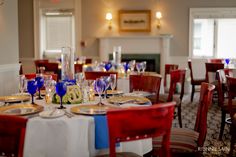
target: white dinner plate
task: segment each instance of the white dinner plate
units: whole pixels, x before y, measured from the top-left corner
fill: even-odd
[[[58,109],[54,110],[47,110],[39,113],[39,116],[43,118],[57,118],[63,116],[65,113],[65,111]]]

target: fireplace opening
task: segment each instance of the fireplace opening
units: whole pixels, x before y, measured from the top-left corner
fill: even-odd
[[[121,59],[122,57],[121,61],[124,62],[130,61],[132,60],[136,60],[136,62],[139,62],[146,61],[147,63],[146,71],[155,72],[160,73],[160,54],[129,54],[125,53],[127,54],[122,54]],[[113,59],[112,54],[109,54],[109,59],[111,60]]]

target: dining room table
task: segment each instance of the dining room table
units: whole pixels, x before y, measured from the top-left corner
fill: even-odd
[[[80,106],[93,105],[97,105],[97,99],[96,101],[83,103],[79,104],[71,104],[65,105],[67,109],[63,110],[64,114],[60,116],[56,117],[44,117],[39,114],[28,115],[28,120],[25,139],[24,152],[24,157],[50,157],[54,156],[59,157],[90,157],[98,155],[105,154],[109,152],[108,131],[106,119],[106,115],[99,115],[75,114],[71,112],[71,109]],[[117,152],[128,152],[133,152],[142,156],[152,150],[152,139],[146,139],[144,140],[140,140],[128,142],[122,142],[117,145]],[[48,104],[43,100],[35,100],[35,103],[43,107],[44,111],[55,112],[54,109],[60,105],[56,104]],[[118,105],[116,104],[112,106],[120,108],[133,107],[141,106],[134,103],[127,103],[129,102]],[[104,99],[103,103],[107,105],[113,105]],[[150,101],[142,105],[151,105]]]

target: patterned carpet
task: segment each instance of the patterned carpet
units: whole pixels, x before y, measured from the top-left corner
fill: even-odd
[[[222,142],[218,140],[220,128],[221,116],[221,111],[217,103],[213,103],[209,110],[208,115],[208,125],[207,136],[204,145],[204,147],[200,149],[203,151],[203,156],[206,157],[226,157],[229,151],[230,145],[230,139],[229,130],[230,126],[226,124],[225,127],[224,134]],[[190,95],[185,95],[183,99],[182,106],[182,119],[183,127],[185,128],[194,129],[195,121],[196,117],[197,107],[199,99],[199,93],[195,93],[194,100],[192,104],[190,101]],[[179,127],[178,120],[179,119],[175,118],[173,123],[173,127]]]

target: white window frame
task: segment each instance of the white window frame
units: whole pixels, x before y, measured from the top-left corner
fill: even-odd
[[[194,19],[203,18],[236,18],[236,8],[190,8],[189,17],[189,57],[192,58],[201,58],[205,59],[210,58],[216,58],[217,56],[216,52],[217,52],[216,48],[217,38],[217,24],[215,25],[214,30],[214,50],[213,55],[212,57],[202,56],[193,56],[193,29],[194,23],[193,25]]]

